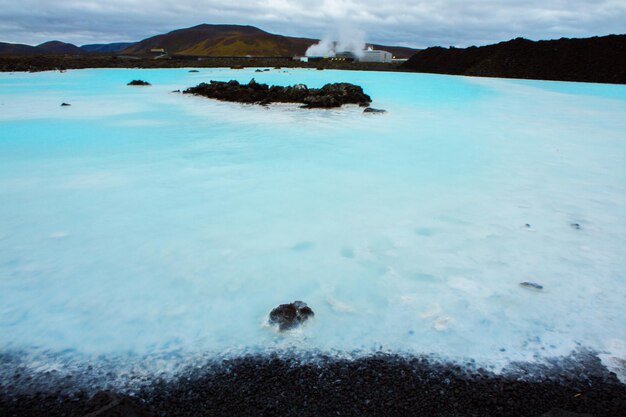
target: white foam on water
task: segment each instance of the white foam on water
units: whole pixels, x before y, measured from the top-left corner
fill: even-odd
[[[608,348],[605,353],[602,353],[598,355],[602,362],[610,371],[615,373],[622,383],[626,383],[626,339],[613,338],[607,342]]]
[[[485,79],[417,74],[297,70],[256,73],[252,70],[204,69],[198,74],[181,70],[89,70],[33,74],[0,74],[0,296],[0,352],[25,351],[34,369],[71,368],[81,363],[115,364],[120,373],[174,372],[182,366],[207,357],[290,349],[352,355],[384,350],[463,361],[470,358],[497,371],[513,361],[536,361],[585,348],[599,352],[606,364],[619,372],[625,334],[626,218],[626,86]],[[220,102],[170,92],[213,79],[248,81],[254,77],[259,83],[320,85],[346,80],[363,86],[376,107],[389,111],[380,117],[368,117],[356,106],[330,110],[304,110],[295,105],[254,106]],[[265,323],[273,306],[301,299],[315,310],[315,319],[298,331],[281,333]],[[143,89],[125,86],[131,79],[145,79],[154,85]],[[534,282],[543,286],[541,291],[525,289],[520,282]]]
[[[50,240],[51,239],[63,239],[68,237],[69,235],[68,233],[64,232],[54,232],[49,235]]]
[[[333,310],[339,313],[355,313],[356,311],[355,307],[350,304],[346,302],[340,301],[330,297],[326,299],[326,301],[330,306]]]

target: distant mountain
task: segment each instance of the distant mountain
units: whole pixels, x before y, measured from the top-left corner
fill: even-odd
[[[26,45],[22,44],[0,43],[0,54],[13,55],[34,55],[57,54],[66,54],[75,55],[86,53],[75,45],[58,41],[49,41],[36,46]]]
[[[40,53],[59,54],[70,54],[75,55],[79,54],[83,54],[86,52],[81,49],[75,45],[54,40],[56,41],[49,41],[36,46]]]
[[[448,49],[439,47],[429,48],[417,53],[400,67],[405,70],[420,72],[493,77],[535,79],[613,83],[626,83],[626,35],[608,35],[610,36],[575,39],[562,39],[536,42],[521,38],[486,46],[461,49],[453,48]]]
[[[20,44],[4,43],[0,42],[0,55],[4,54],[11,55],[45,55],[43,54],[78,55],[88,53],[113,53],[118,52],[134,44],[132,42],[103,44],[97,44],[85,45],[78,47],[75,45],[58,41],[49,41],[36,46]]]
[[[319,41],[314,39],[283,36],[266,32],[253,26],[231,25],[216,25],[202,24],[197,26],[177,30],[148,38],[136,43],[89,44],[78,47],[72,44],[58,41],[49,41],[34,47],[28,45],[0,43],[0,54],[12,54],[16,55],[27,54],[63,54],[75,55],[89,53],[103,53],[148,54],[153,49],[163,49],[172,55],[206,56],[229,57],[234,56],[281,57],[304,55],[308,48]],[[371,45],[376,49],[383,49],[400,58],[408,58],[418,50],[410,48],[378,45]]]
[[[124,50],[124,54],[140,54],[149,53],[151,49],[163,49],[173,55],[214,56],[286,56],[303,55],[310,46],[318,42],[316,39],[289,37],[269,33],[252,26],[230,25],[215,25],[204,24],[196,26],[178,30],[148,38],[137,43]],[[384,49],[399,57],[408,57],[415,53],[415,49],[401,47],[373,46],[378,49]]]
[[[119,52],[129,47],[135,43],[133,42],[117,42],[119,43],[99,44],[93,44],[83,45],[79,48],[84,51],[90,53],[112,53]]]
[[[0,54],[17,55],[32,54],[36,54],[40,53],[36,47],[28,45],[22,44],[16,44],[0,42]]]

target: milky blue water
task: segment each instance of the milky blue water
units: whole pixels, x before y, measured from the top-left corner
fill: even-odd
[[[0,352],[22,352],[35,370],[114,361],[116,366],[161,371],[211,356],[288,349],[362,355],[378,351],[433,355],[450,360],[472,360],[496,370],[513,361],[541,361],[583,348],[597,351],[608,366],[620,370],[626,351],[626,86],[471,78],[418,74],[273,69],[262,74],[249,70],[203,69],[198,73],[176,70],[109,70],[0,74]],[[334,110],[303,110],[292,104],[263,107],[224,103],[170,92],[211,80],[251,79],[272,84],[320,86],[328,82],[347,81],[361,85],[385,115],[366,115],[357,106]],[[281,334],[265,324],[272,307],[295,300],[304,300],[315,310],[315,319],[299,330]],[[147,79],[152,87],[126,87],[131,79]],[[539,292],[518,285],[525,280],[542,284]]]

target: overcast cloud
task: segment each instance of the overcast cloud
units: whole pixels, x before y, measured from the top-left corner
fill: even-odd
[[[77,44],[134,41],[172,30],[204,23],[250,24],[270,32],[286,35],[319,38],[341,27],[344,31],[352,29],[365,33],[366,42],[421,47],[440,45],[466,46],[487,44],[520,36],[532,39],[550,39],[564,37],[582,37],[626,32],[626,0],[475,0],[266,0],[65,0],[0,0],[0,41],[35,44],[54,39]]]

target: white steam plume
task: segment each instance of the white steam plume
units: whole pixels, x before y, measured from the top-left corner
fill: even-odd
[[[309,57],[333,57],[340,52],[351,52],[360,58],[366,46],[365,39],[365,33],[357,29],[344,27],[337,30],[333,33],[327,34],[317,43],[308,48],[305,55]]]
[[[325,35],[318,43],[310,46],[305,52],[305,56],[310,57],[334,57],[336,53],[335,46],[336,44],[329,35]]]

